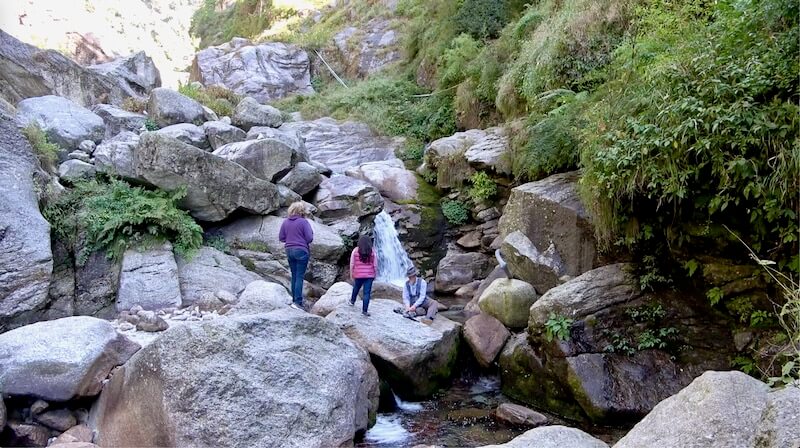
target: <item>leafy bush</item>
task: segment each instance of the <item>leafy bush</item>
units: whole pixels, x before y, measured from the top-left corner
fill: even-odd
[[[235,107],[242,98],[230,90],[220,86],[215,86],[203,87],[193,83],[183,85],[179,85],[178,91],[182,94],[195,100],[215,112],[219,117],[232,116]]]
[[[53,168],[58,160],[59,146],[49,141],[44,131],[35,124],[30,124],[21,131],[28,141],[33,149],[35,154],[42,165],[49,168]]]
[[[127,97],[121,102],[120,108],[126,111],[134,113],[144,113],[146,109],[147,105],[147,100],[141,98],[133,97]]]
[[[151,131],[151,132],[159,130],[159,127],[157,123],[151,118],[147,118],[144,123],[144,126],[147,131]]]
[[[437,72],[439,88],[449,88],[458,84],[464,80],[468,75],[468,68],[470,64],[480,53],[481,47],[480,43],[475,40],[467,34],[462,34],[452,40],[450,46],[444,53],[440,61],[440,67]]]
[[[44,209],[43,214],[50,223],[56,236],[73,246],[80,241],[82,248],[76,259],[82,265],[91,253],[100,250],[105,250],[110,258],[118,258],[129,248],[136,245],[149,245],[167,240],[172,242],[176,253],[188,256],[202,244],[202,229],[187,212],[177,208],[178,201],[184,196],[185,191],[170,192],[145,190],[141,187],[133,187],[120,180],[112,180],[108,183],[93,181],[76,183],[72,189],[62,195]]]
[[[204,236],[204,245],[211,247],[225,253],[230,253],[231,248],[223,235],[219,234],[215,234],[213,235]]]
[[[230,41],[234,37],[253,38],[271,25],[276,17],[286,12],[274,9],[272,0],[237,0],[230,6],[226,7],[230,2],[219,0],[205,0],[202,6],[193,14],[189,31],[191,35],[200,38],[200,49]]]
[[[570,337],[571,327],[573,323],[573,319],[570,319],[564,316],[558,315],[554,313],[550,313],[548,319],[545,323],[545,336],[547,341],[551,341],[555,338],[562,341],[567,341]]]
[[[454,200],[444,200],[441,205],[442,212],[449,224],[457,226],[464,224],[469,220],[469,212],[466,206],[462,202]]]
[[[497,193],[497,185],[486,172],[478,171],[470,179],[471,184],[468,193],[473,202],[477,204],[482,203],[494,197]]]
[[[456,27],[459,32],[467,33],[478,39],[495,38],[510,20],[513,14],[521,9],[524,2],[516,0],[463,0],[455,17]]]

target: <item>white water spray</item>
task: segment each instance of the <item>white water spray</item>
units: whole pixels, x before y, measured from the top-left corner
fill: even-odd
[[[388,213],[382,211],[375,217],[374,224],[374,248],[378,258],[378,273],[377,280],[381,282],[390,283],[400,286],[404,285],[406,277],[406,271],[412,263],[399,238],[392,219]]]

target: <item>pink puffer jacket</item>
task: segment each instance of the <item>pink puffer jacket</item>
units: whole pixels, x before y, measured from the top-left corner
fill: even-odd
[[[377,262],[374,250],[371,252],[368,262],[361,262],[358,252],[358,248],[356,248],[351,252],[350,267],[351,278],[375,278],[377,273]]]

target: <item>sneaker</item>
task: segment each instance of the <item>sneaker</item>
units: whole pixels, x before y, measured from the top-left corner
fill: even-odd
[[[366,317],[368,317],[372,315],[368,312],[364,311],[362,311],[362,315]]]
[[[293,303],[289,305],[291,306],[290,307],[297,310],[304,311],[304,310],[301,306],[296,304],[297,303]]]
[[[428,318],[421,318],[420,321],[421,322],[426,325],[431,325],[433,322],[433,320]]]
[[[349,301],[349,305],[352,306],[354,306],[355,302],[356,301]]]

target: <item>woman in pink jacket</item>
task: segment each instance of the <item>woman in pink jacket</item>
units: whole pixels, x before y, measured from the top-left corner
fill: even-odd
[[[363,298],[362,315],[369,316],[368,309],[371,296],[372,285],[377,273],[377,257],[372,247],[370,239],[366,236],[360,236],[357,247],[352,250],[350,261],[350,274],[354,283],[350,303],[352,307],[355,303],[358,293],[362,286],[364,287]]]

